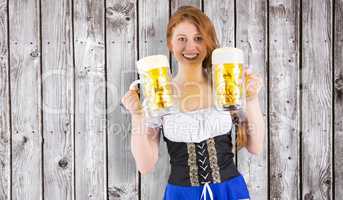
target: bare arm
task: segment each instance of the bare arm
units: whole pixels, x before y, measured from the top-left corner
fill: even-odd
[[[246,79],[245,80],[247,96],[246,106],[244,110],[247,121],[247,126],[248,126],[246,131],[247,135],[247,143],[246,147],[249,152],[256,155],[262,151],[264,143],[265,127],[264,121],[259,102],[259,98],[258,95],[263,86],[263,79],[258,75],[253,73],[251,70],[247,69],[245,72]]]
[[[136,162],[136,165],[139,171],[143,174],[150,172],[154,167],[158,159],[159,145],[159,139],[160,137],[159,132],[159,128],[149,128],[145,125],[144,120],[145,119],[144,112],[141,105],[137,91],[137,87],[129,90],[122,98],[122,103],[125,107],[131,114],[132,133],[131,136],[131,151]]]
[[[246,115],[248,123],[248,128],[247,132],[248,140],[247,145],[246,147],[249,152],[256,155],[260,153],[262,151],[263,147],[265,131],[265,126],[263,116],[260,108],[258,96],[256,96],[256,97],[247,101],[246,108]]]
[[[146,174],[152,171],[158,159],[159,146],[160,140],[159,128],[149,128],[144,125],[144,114],[132,114],[132,127],[131,146],[131,150],[134,158],[136,162],[136,165],[138,169],[142,174]]]

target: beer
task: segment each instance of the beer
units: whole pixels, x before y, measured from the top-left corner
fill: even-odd
[[[144,97],[148,99],[148,107],[152,109],[153,110],[157,110],[167,108],[173,105],[172,94],[171,85],[169,84],[170,80],[168,73],[169,69],[169,67],[160,67],[158,68],[153,68],[148,70],[143,73],[144,78],[143,79],[143,91]]]
[[[131,84],[141,83],[143,87],[143,97],[144,95],[143,107],[147,115],[152,117],[161,116],[170,112],[174,109],[174,100],[173,93],[171,85],[171,77],[169,69],[169,62],[166,56],[162,55],[156,55],[152,56],[145,57],[137,61],[137,66],[140,77],[140,79]]]
[[[218,48],[213,51],[212,56],[212,61],[213,87],[215,103],[216,107],[220,110],[231,111],[241,110],[245,103],[244,84],[243,64],[244,56],[242,50],[235,48]]]

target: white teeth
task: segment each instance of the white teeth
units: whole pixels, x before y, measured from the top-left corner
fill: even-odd
[[[198,54],[183,54],[183,56],[187,58],[192,59],[196,57],[197,57]]]

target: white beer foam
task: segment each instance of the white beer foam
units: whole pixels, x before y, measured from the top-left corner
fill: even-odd
[[[148,56],[141,59],[137,61],[137,67],[139,72],[143,72],[153,68],[166,67],[170,68],[169,67],[169,62],[168,58],[164,55],[155,55],[151,56]]]
[[[238,63],[243,64],[244,62],[244,54],[242,50],[237,48],[233,48],[223,47],[224,48],[219,48],[215,49],[212,53],[212,64],[216,64],[233,63]]]

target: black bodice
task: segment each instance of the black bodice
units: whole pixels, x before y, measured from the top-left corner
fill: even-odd
[[[206,183],[219,183],[236,176],[239,176],[240,174],[235,165],[233,159],[231,136],[232,129],[228,133],[207,139],[199,143],[174,142],[170,140],[163,135],[164,140],[167,144],[168,152],[170,156],[171,172],[168,183],[176,185],[189,186],[196,186],[203,185]],[[162,128],[162,134],[163,132],[163,126]]]

